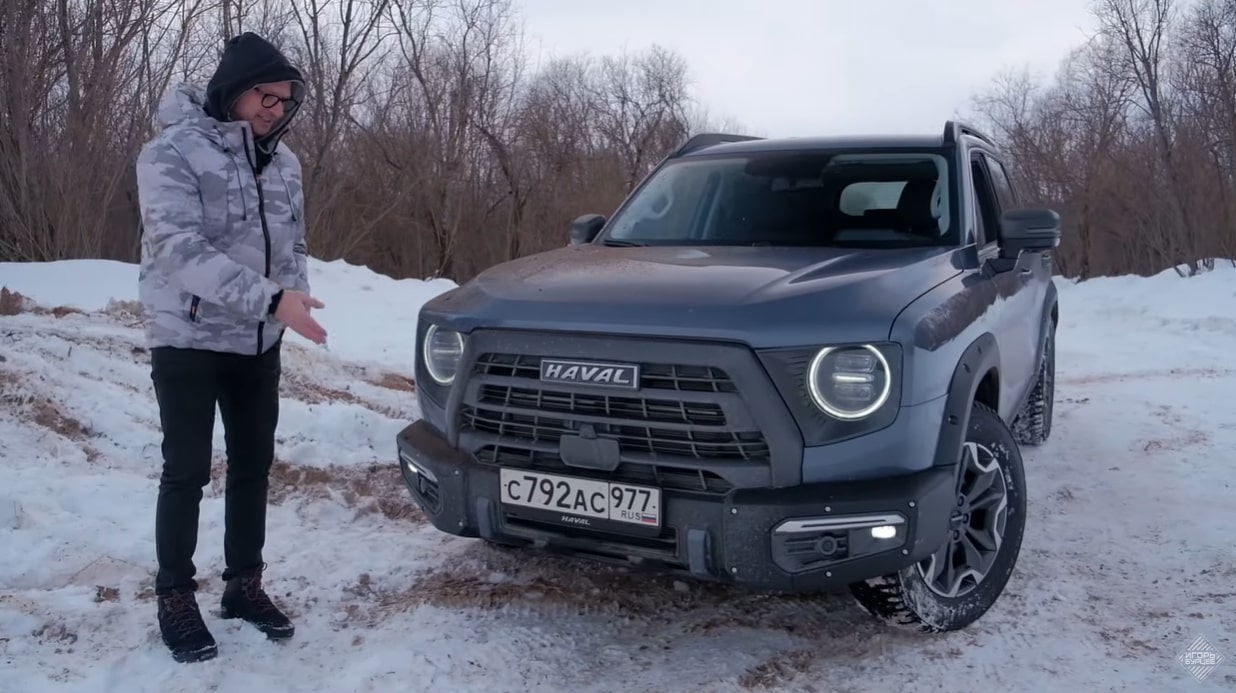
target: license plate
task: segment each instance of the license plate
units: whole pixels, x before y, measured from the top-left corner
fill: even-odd
[[[504,505],[535,511],[538,517],[565,524],[589,528],[624,527],[660,528],[662,522],[660,488],[534,472],[520,469],[502,468],[500,472],[501,501]]]

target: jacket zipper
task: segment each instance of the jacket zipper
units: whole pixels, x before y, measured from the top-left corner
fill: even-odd
[[[264,211],[264,196],[261,175],[255,172],[255,178],[258,194],[258,210],[263,233],[265,250],[265,276],[269,279],[271,270],[271,239]],[[265,321],[259,321],[257,339],[257,355],[261,354],[263,350],[263,341]]]
[[[250,163],[250,168],[254,175],[257,190],[258,202],[258,213],[263,234],[265,255],[265,277],[269,279],[271,270],[271,239],[264,208],[264,197],[261,176],[253,165],[250,155],[248,137],[245,138],[246,156]],[[261,320],[258,324],[257,331],[257,347],[256,354],[261,355],[263,348],[263,340],[265,321]]]
[[[189,317],[191,322],[198,322],[198,315],[200,299],[199,295],[194,295],[193,294],[189,311]]]

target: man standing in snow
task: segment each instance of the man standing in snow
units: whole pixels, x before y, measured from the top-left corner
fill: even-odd
[[[309,312],[324,305],[309,295],[301,170],[296,156],[280,140],[303,100],[303,77],[274,46],[252,32],[230,38],[206,90],[182,84],[171,91],[159,108],[162,131],[142,148],[136,168],[142,226],[139,290],[145,313],[153,382],[161,419],[163,463],[156,512],[158,622],[163,639],[176,661],[200,661],[217,655],[216,644],[198,609],[193,558],[197,544],[200,500],[210,477],[216,405],[224,428],[227,456],[222,616],[245,619],[274,639],[291,637],[294,627],[262,589],[268,478],[273,459],[279,407],[280,349],[285,327],[316,343],[325,343],[326,333]]]

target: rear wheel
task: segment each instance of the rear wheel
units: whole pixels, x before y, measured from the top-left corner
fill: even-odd
[[[926,632],[944,632],[965,628],[983,616],[997,600],[1007,583],[1019,555],[1025,521],[1024,473],[1019,449],[1009,430],[994,411],[984,405],[974,403],[956,478],[956,503],[949,521],[949,534],[945,544],[925,560],[901,571],[849,585],[853,596],[869,614],[895,624],[913,627]]]
[[[1054,397],[1055,355],[1055,326],[1053,322],[1047,334],[1037,380],[1028,400],[1022,410],[1014,420],[1011,428],[1014,437],[1020,445],[1040,446],[1049,439],[1051,433]]]

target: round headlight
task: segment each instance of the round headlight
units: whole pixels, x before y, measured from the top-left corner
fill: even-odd
[[[813,402],[828,415],[841,420],[858,420],[870,415],[884,405],[888,399],[891,388],[890,369],[887,361],[880,351],[869,345],[850,347],[830,347],[822,349],[810,362],[807,377],[807,386]]]
[[[462,334],[452,330],[440,328],[436,325],[431,325],[426,332],[423,345],[423,359],[429,375],[439,384],[448,385],[453,382],[464,350],[464,339]]]

